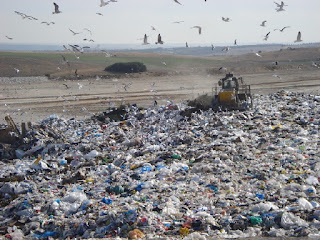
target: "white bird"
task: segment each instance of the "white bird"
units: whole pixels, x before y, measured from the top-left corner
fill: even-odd
[[[281,32],[283,32],[285,29],[290,27],[291,26],[286,26],[281,29],[274,29],[274,31],[279,30]]]
[[[157,44],[163,44],[164,43],[161,38],[161,36],[159,33],[158,36],[157,42],[154,43]]]
[[[202,28],[199,26],[194,26],[190,28],[197,28],[198,30],[199,36],[201,33]]]
[[[230,49],[230,47],[224,47],[224,49],[223,47],[221,51],[226,51],[227,53]]]
[[[301,33],[299,30],[297,37],[297,39],[293,42],[302,42],[303,40],[301,38]]]
[[[278,9],[277,10],[276,8],[277,12],[284,11],[286,10],[282,7],[287,6],[289,5],[285,5],[283,1],[282,0],[280,4],[276,2],[273,2],[277,5]]]
[[[264,24],[268,21],[264,20],[260,25],[260,26],[265,27],[266,25]]]
[[[228,17],[226,18],[222,17],[222,20],[226,22],[230,22],[232,20]]]
[[[83,53],[83,48],[82,48],[78,45],[71,45],[69,44],[70,47],[72,47],[73,52],[79,52]]]
[[[63,48],[67,51],[72,51],[64,45],[63,44]]]
[[[91,34],[89,35],[92,35],[92,33],[90,29],[86,28],[83,29],[87,31]]]
[[[179,4],[182,5],[181,3],[176,0],[173,1]]]
[[[44,21],[40,23],[42,24],[46,24],[48,26],[52,24],[55,24],[55,22],[48,22]]]
[[[99,0],[101,1],[100,6],[101,7],[105,6],[109,4],[109,2],[105,2],[104,0]]]
[[[6,36],[7,39],[12,40],[13,40],[13,38],[8,36]]]
[[[164,62],[161,62],[162,64],[166,66],[167,65],[166,62],[162,61]]]
[[[320,64],[315,63],[317,62],[312,61],[312,66],[319,68],[320,68]]]
[[[54,2],[55,3],[53,3],[55,8],[53,14],[58,14],[62,12],[59,10],[59,5]]]
[[[256,56],[261,57],[262,57],[259,53],[255,53]]]
[[[143,45],[145,45],[149,44],[148,41],[148,39],[146,38],[148,38],[146,34],[145,33],[143,40]]]
[[[273,2],[278,6],[276,7],[283,8],[285,6],[289,6],[287,5],[285,5],[283,1],[282,0],[280,4],[276,2]]]
[[[63,59],[63,64],[67,64],[70,68],[70,63],[69,62],[65,57],[64,55],[61,55]]]
[[[267,41],[269,37],[270,32],[269,32],[264,36],[264,40]]]
[[[286,10],[282,7],[277,9],[276,8],[277,12],[284,11]]]
[[[282,78],[278,75],[274,75],[276,74],[272,75],[272,77],[275,77],[280,79]]]
[[[75,32],[69,28],[69,29],[73,34],[74,35],[80,34],[80,32]]]
[[[112,54],[113,53],[108,52],[105,50],[101,50],[101,52],[105,53],[105,56],[106,58],[116,56]]]
[[[16,73],[17,74],[18,74],[20,70],[16,68],[14,68],[14,69]]]

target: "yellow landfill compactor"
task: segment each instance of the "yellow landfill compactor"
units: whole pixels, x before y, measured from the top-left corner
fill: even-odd
[[[250,85],[244,84],[242,77],[237,78],[232,75],[234,74],[228,73],[224,78],[220,79],[218,83],[221,88],[218,92],[218,89],[216,85],[215,94],[212,103],[212,108],[215,110],[246,110],[253,107],[253,100],[252,98]]]

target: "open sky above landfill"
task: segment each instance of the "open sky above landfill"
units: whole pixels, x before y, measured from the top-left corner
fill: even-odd
[[[226,0],[222,1],[212,0],[179,0],[180,5],[172,0],[120,0],[110,3],[104,7],[100,7],[100,0],[71,0],[65,1],[59,0],[55,1],[60,7],[61,14],[51,14],[54,10],[53,1],[43,0],[2,0],[2,5],[0,9],[0,43],[55,44],[73,44],[80,43],[93,45],[102,44],[134,44],[141,45],[144,34],[148,34],[150,44],[146,47],[154,47],[159,32],[164,42],[164,47],[173,44],[190,44],[205,45],[212,44],[233,45],[236,38],[238,45],[262,43],[293,43],[297,36],[297,32],[301,30],[303,43],[320,42],[320,32],[317,28],[320,18],[320,0],[303,1],[299,0],[285,0],[285,11],[277,12],[276,5],[273,0]],[[22,19],[15,11],[30,15],[39,20]],[[289,26],[291,27],[282,32],[273,29]],[[202,26],[202,34],[198,34],[198,30],[192,26]],[[55,22],[54,25],[41,24],[42,21]],[[263,40],[267,32],[271,32],[268,41]],[[84,38],[93,39],[94,42],[83,43]],[[228,22],[222,21],[222,17],[228,17],[232,20]],[[82,34],[73,35],[69,29]],[[259,26],[266,19],[266,27]],[[179,24],[175,21],[185,21]],[[102,17],[96,13],[103,13]],[[6,36],[13,38],[10,41]],[[86,27],[92,34],[85,30]],[[157,30],[152,30],[152,26]]]

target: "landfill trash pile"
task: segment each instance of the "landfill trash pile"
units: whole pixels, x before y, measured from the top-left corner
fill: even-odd
[[[319,198],[320,156],[319,128],[320,124],[320,96],[281,91],[273,94],[254,96],[255,108],[245,112],[225,112],[201,111],[184,118],[180,113],[188,107],[182,104],[178,106],[160,106],[142,110],[134,106],[128,107],[122,121],[112,121],[107,115],[79,121],[74,119],[66,120],[53,115],[35,124],[15,150],[15,159],[1,162],[0,179],[1,212],[0,217],[0,234],[12,239],[77,238],[119,238],[142,239],[176,238],[193,239],[224,238],[303,236],[320,238],[320,202]]]

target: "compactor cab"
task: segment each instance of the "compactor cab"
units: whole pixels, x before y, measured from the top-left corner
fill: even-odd
[[[217,85],[214,97],[212,103],[212,108],[216,110],[245,110],[253,106],[250,86],[243,83],[242,77],[237,78],[232,75],[234,74],[228,73],[225,77],[219,80],[220,89],[218,93]]]

